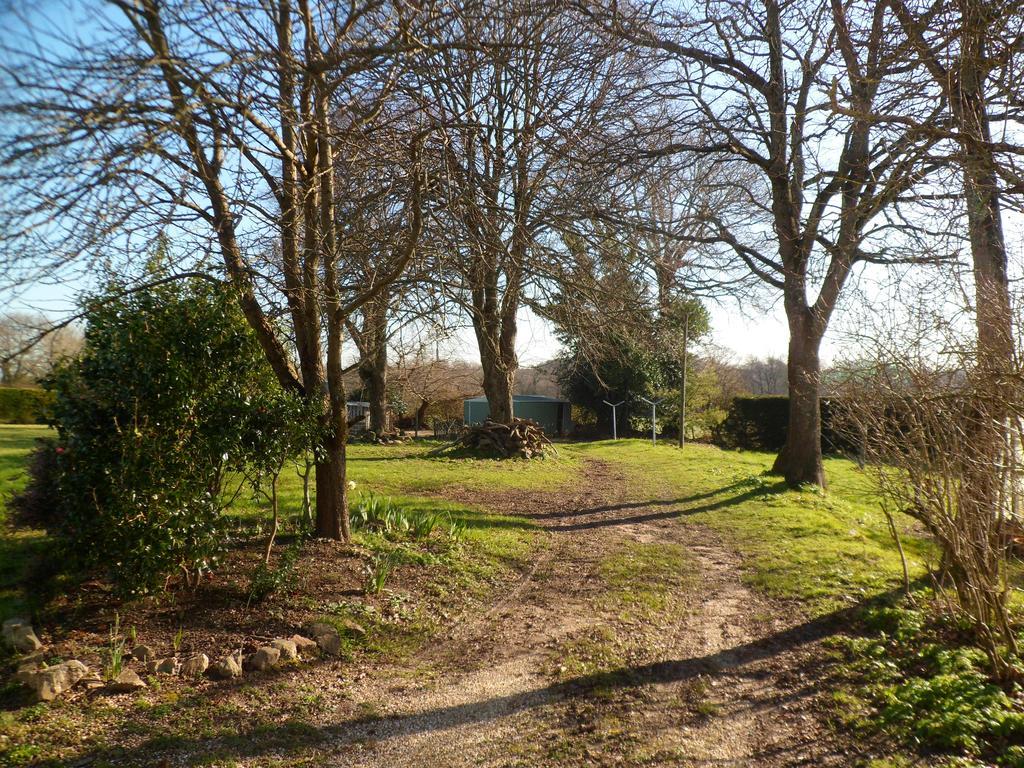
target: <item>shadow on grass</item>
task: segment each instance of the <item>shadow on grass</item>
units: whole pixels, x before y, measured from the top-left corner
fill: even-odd
[[[406,452],[390,456],[351,456],[347,457],[346,462],[349,467],[363,463],[423,460],[429,458],[429,453],[412,453]]]
[[[150,738],[131,750],[117,749],[101,750],[81,755],[75,764],[86,764],[116,757],[134,764],[151,764],[158,752],[170,759],[201,755],[222,760],[296,756],[304,749],[344,748],[349,745],[375,742],[478,725],[564,701],[587,699],[596,693],[630,693],[648,685],[680,683],[700,677],[727,674],[743,674],[757,677],[767,673],[748,666],[819,641],[849,627],[865,606],[889,602],[898,591],[894,590],[764,637],[710,654],[630,666],[586,675],[513,694],[435,708],[413,714],[376,717],[356,717],[340,723],[317,727],[293,718],[284,722],[259,724],[235,735],[206,738],[166,734]],[[817,689],[809,685],[792,695],[812,695]],[[209,696],[223,696],[222,688]],[[752,707],[762,702],[750,701]]]
[[[524,513],[520,516],[534,520],[561,519],[612,511],[618,511],[659,506],[675,506],[713,498],[750,485],[750,480],[742,480],[710,491],[670,500],[649,500],[624,503],[572,510],[563,510],[541,513]]]
[[[602,506],[572,511],[558,515],[556,519],[573,518],[576,522],[541,526],[546,530],[554,532],[568,532],[641,523],[675,518],[724,509],[758,498],[781,493],[789,489],[786,483],[781,481],[770,485],[754,487],[747,491],[712,502],[695,506],[683,506],[696,500],[707,499],[744,485],[739,483],[724,488],[716,492],[668,500],[655,500]],[[670,507],[662,511],[646,512],[641,511],[662,507]],[[608,514],[638,510],[639,514]],[[595,520],[577,520],[588,516],[597,516]]]
[[[542,530],[541,526],[522,517],[502,517],[476,513],[468,513],[452,512],[451,515],[453,520],[462,524],[468,529],[484,530],[492,529],[537,530]]]

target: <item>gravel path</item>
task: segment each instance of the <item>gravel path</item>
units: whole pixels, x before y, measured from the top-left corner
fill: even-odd
[[[377,717],[334,724],[334,756],[338,764],[365,766],[456,766],[621,765],[746,766],[849,765],[848,760],[820,718],[816,697],[815,627],[784,607],[754,595],[742,582],[740,559],[707,529],[675,520],[686,509],[660,503],[625,503],[625,484],[609,464],[588,462],[575,494],[556,497],[536,493],[498,496],[476,501],[504,513],[543,510],[532,517],[547,530],[546,545],[530,568],[482,614],[461,623],[416,659],[417,668],[385,667],[362,679],[349,691],[351,699],[371,707]],[[661,620],[639,624],[609,609],[601,566],[608,554],[623,546],[684,546],[693,562],[694,580]],[[608,672],[566,677],[560,662],[566,644],[595,638],[604,646],[625,649],[627,662]]]

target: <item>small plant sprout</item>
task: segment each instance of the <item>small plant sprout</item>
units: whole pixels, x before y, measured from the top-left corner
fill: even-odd
[[[383,590],[386,583],[398,564],[399,556],[395,551],[385,554],[377,554],[366,566],[366,574],[365,591],[369,594],[378,594]]]
[[[174,654],[177,655],[181,647],[183,639],[184,633],[183,627],[179,627],[172,641]]]
[[[115,623],[110,627],[109,637],[107,675],[108,679],[114,679],[120,675],[123,670],[125,639],[121,633],[119,614],[115,614]]]
[[[449,517],[448,532],[449,538],[453,541],[461,541],[465,536],[467,525],[464,519],[456,519],[449,511]]]
[[[434,511],[420,511],[415,514],[410,516],[409,523],[409,529],[413,538],[421,540],[428,538],[435,528],[440,527],[443,517],[441,513]]]

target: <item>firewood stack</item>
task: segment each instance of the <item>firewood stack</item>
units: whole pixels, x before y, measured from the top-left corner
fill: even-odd
[[[504,458],[530,458],[542,455],[548,447],[554,448],[545,435],[541,426],[536,421],[516,418],[509,424],[497,423],[489,420],[480,425],[464,427],[455,444],[484,454],[495,455]]]

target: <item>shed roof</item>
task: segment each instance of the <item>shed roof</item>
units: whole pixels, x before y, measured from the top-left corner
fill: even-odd
[[[564,399],[540,395],[513,395],[513,402],[539,402],[562,403],[568,403],[569,401]],[[464,402],[487,402],[487,397],[482,395],[476,397],[466,398]]]

